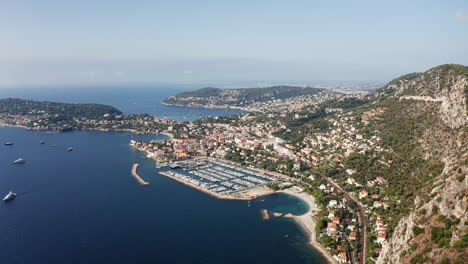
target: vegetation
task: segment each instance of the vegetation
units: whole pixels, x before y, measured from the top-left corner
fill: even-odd
[[[316,94],[325,90],[320,88],[292,86],[272,86],[274,87],[256,88],[226,89],[212,88],[213,87],[204,88],[194,91],[184,92],[180,93],[175,96],[165,99],[164,102],[169,104],[186,105],[190,105],[194,103],[199,104],[205,104],[209,102],[218,105],[242,106],[246,106],[251,103],[258,102],[265,102],[274,99],[285,99],[299,96]]]
[[[81,117],[93,119],[100,118],[107,114],[115,114],[119,115],[123,113],[111,106],[99,104],[74,104],[50,102],[41,102],[29,100],[17,99],[10,98],[8,99],[0,99],[0,113],[22,115],[28,115],[41,114],[45,112],[51,115],[57,115],[58,119],[69,119],[75,117]]]
[[[443,247],[448,245],[452,236],[452,234],[450,231],[446,231],[443,227],[432,227],[431,230],[431,241],[439,245],[439,247]]]
[[[464,234],[464,236],[459,240],[454,243],[455,248],[460,249],[464,249],[468,247],[468,234]]]
[[[176,95],[178,97],[201,97],[203,98],[208,97],[215,96],[219,95],[222,90],[218,88],[206,87],[208,88],[204,88],[194,91],[183,92]]]
[[[414,235],[417,236],[425,231],[424,228],[421,228],[417,226],[414,226],[412,230],[413,230]]]

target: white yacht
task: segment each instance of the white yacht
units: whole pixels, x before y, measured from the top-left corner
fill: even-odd
[[[15,159],[14,163],[21,164],[21,163],[25,163],[26,160],[22,158],[20,158],[16,160]]]
[[[4,200],[5,202],[13,199],[16,197],[16,193],[15,193],[11,191],[3,198],[3,202]]]

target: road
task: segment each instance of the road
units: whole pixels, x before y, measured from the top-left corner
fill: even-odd
[[[361,250],[359,253],[359,263],[361,264],[365,264],[366,260],[366,241],[367,225],[365,216],[363,212],[363,207],[359,200],[356,199],[350,195],[345,191],[331,179],[323,175],[320,175],[343,194],[347,199],[355,202],[357,206],[356,211],[358,215],[358,217],[360,228],[360,240]]]

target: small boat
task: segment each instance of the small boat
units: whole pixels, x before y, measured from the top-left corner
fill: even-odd
[[[68,151],[72,151],[73,149],[74,148],[70,147],[66,150]]]
[[[4,200],[5,202],[13,199],[16,197],[16,193],[14,193],[11,191],[3,198],[3,202]]]
[[[176,169],[181,167],[180,164],[171,164],[170,167],[172,169]]]
[[[4,145],[13,145],[13,142],[5,142]]]
[[[22,158],[20,158],[16,160],[15,159],[14,163],[21,164],[21,163],[25,163],[26,160]]]
[[[45,141],[40,141],[40,144],[45,144]]]

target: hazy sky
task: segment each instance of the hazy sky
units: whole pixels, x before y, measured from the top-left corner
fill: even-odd
[[[218,80],[387,80],[405,73],[425,70],[439,64],[449,63],[468,64],[468,1],[447,0],[401,1],[345,1],[247,0],[181,1],[177,0],[157,1],[81,0],[77,1],[51,0],[0,0],[0,86],[48,84],[114,83],[137,82],[196,82]]]

